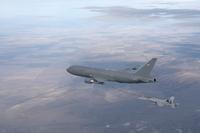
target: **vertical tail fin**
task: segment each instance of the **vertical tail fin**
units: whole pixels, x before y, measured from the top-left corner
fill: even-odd
[[[172,108],[176,108],[178,104],[176,103],[175,102],[175,98],[176,97],[172,96],[169,98],[169,102]]]
[[[138,69],[138,72],[137,70],[135,74],[140,76],[149,77],[152,70],[156,62],[157,58],[152,58],[150,61]]]
[[[175,102],[175,98],[176,97],[172,96],[169,98],[169,102],[172,104],[176,103]]]

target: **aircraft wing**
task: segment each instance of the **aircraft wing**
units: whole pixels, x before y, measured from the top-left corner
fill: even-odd
[[[161,103],[160,99],[152,97],[148,97],[142,96],[143,97],[139,97],[139,99],[152,102],[161,107],[164,106],[162,102]]]
[[[156,104],[157,106],[162,107],[165,105],[161,102],[157,101]]]
[[[137,67],[131,67],[133,68],[129,68],[123,69],[126,71],[136,71],[137,69]]]
[[[132,72],[133,72],[133,73],[137,71],[135,70],[137,70],[139,66],[132,66],[134,67],[130,67],[122,69],[121,70],[121,71]]]
[[[150,101],[154,102],[155,101],[151,98],[153,97],[140,96],[142,97],[137,98],[143,100]]]
[[[106,80],[100,77],[93,77],[95,81],[97,81],[99,83],[104,83],[105,81]]]

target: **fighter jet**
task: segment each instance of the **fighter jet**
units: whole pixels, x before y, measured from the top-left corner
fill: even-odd
[[[100,84],[104,84],[106,80],[107,81],[110,81],[122,83],[149,83],[156,82],[156,78],[155,78],[151,76],[151,72],[155,64],[157,59],[156,58],[152,58],[151,60],[139,68],[135,70],[136,69],[131,69],[130,71],[124,70],[113,70],[94,68],[89,68],[91,67],[73,65],[65,70],[71,74],[78,76],[86,77],[85,82],[86,83],[93,84],[91,83]]]
[[[168,99],[161,99],[154,97],[149,97],[141,96],[143,97],[139,97],[138,99],[150,101],[156,104],[157,106],[161,107],[166,106],[170,106],[172,108],[176,108],[178,105],[178,103],[175,103],[175,98],[176,97],[172,96]]]

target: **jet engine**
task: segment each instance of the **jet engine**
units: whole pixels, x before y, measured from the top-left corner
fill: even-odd
[[[86,80],[85,78],[85,83],[91,84],[95,83],[93,84],[104,84],[104,82],[100,82],[96,80],[91,78],[87,78]]]
[[[97,82],[93,79],[85,79],[85,83],[91,84]]]

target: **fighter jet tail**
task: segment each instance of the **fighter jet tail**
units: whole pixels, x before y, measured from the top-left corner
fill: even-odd
[[[138,69],[138,72],[137,70],[135,74],[140,76],[149,77],[150,77],[150,74],[156,62],[157,58],[152,58],[150,61]]]
[[[174,104],[175,102],[175,97],[173,96],[172,95],[169,99],[169,103]]]

